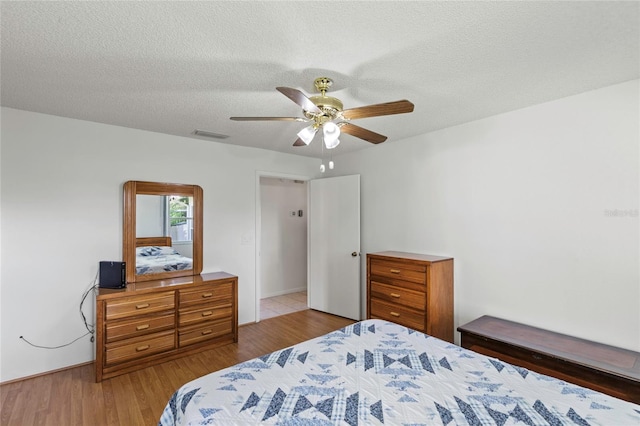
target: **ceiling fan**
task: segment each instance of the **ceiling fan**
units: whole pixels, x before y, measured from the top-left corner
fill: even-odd
[[[298,137],[292,146],[305,146],[311,143],[319,129],[322,129],[324,143],[327,149],[335,148],[340,142],[338,138],[341,132],[345,133],[375,144],[384,142],[387,137],[351,123],[350,121],[356,119],[413,112],[414,106],[409,100],[403,100],[347,109],[343,109],[343,103],[338,99],[325,94],[334,82],[328,77],[319,77],[314,80],[315,87],[320,94],[315,96],[307,97],[304,93],[297,89],[286,87],[276,87],[276,89],[301,107],[303,117],[230,117],[231,120],[240,121],[293,121],[311,123],[308,127],[303,128],[297,135]]]

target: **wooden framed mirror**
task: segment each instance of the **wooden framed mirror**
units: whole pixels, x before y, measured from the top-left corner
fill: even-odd
[[[202,272],[202,250],[203,192],[201,187],[193,185],[136,181],[128,181],[124,185],[123,250],[127,282],[147,281],[168,278],[197,275]]]

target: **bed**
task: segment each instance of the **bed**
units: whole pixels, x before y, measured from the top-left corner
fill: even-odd
[[[640,406],[607,395],[536,373],[473,352],[397,324],[374,319],[359,322],[319,337],[204,376],[185,384],[175,392],[166,405],[159,422],[159,426],[216,424],[225,425],[245,425],[266,424],[289,425],[501,425],[521,424],[538,425],[640,425]]]
[[[146,237],[142,238],[136,238],[136,275],[152,274],[192,269],[193,267],[193,259],[182,255],[172,247],[172,242],[171,237]]]

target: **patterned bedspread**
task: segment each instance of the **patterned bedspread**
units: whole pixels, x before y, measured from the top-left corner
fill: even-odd
[[[191,258],[183,256],[172,247],[162,246],[145,246],[136,248],[136,274],[140,275],[165,272],[170,272],[179,270],[192,269],[193,261]]]
[[[159,422],[161,426],[214,424],[225,425],[247,425],[266,424],[289,425],[501,425],[640,425],[640,406],[517,367],[473,352],[393,323],[379,320],[366,320],[299,344],[196,379],[178,389],[167,404]]]

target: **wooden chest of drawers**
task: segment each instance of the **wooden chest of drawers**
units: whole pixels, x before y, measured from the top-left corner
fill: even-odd
[[[378,318],[398,323],[453,343],[454,332],[453,325],[453,258],[410,253],[388,251],[367,254],[367,318]]]
[[[216,346],[237,342],[238,333],[237,312],[237,277],[223,272],[187,277],[132,283],[122,290],[101,289],[96,299],[96,381],[118,375]]]

